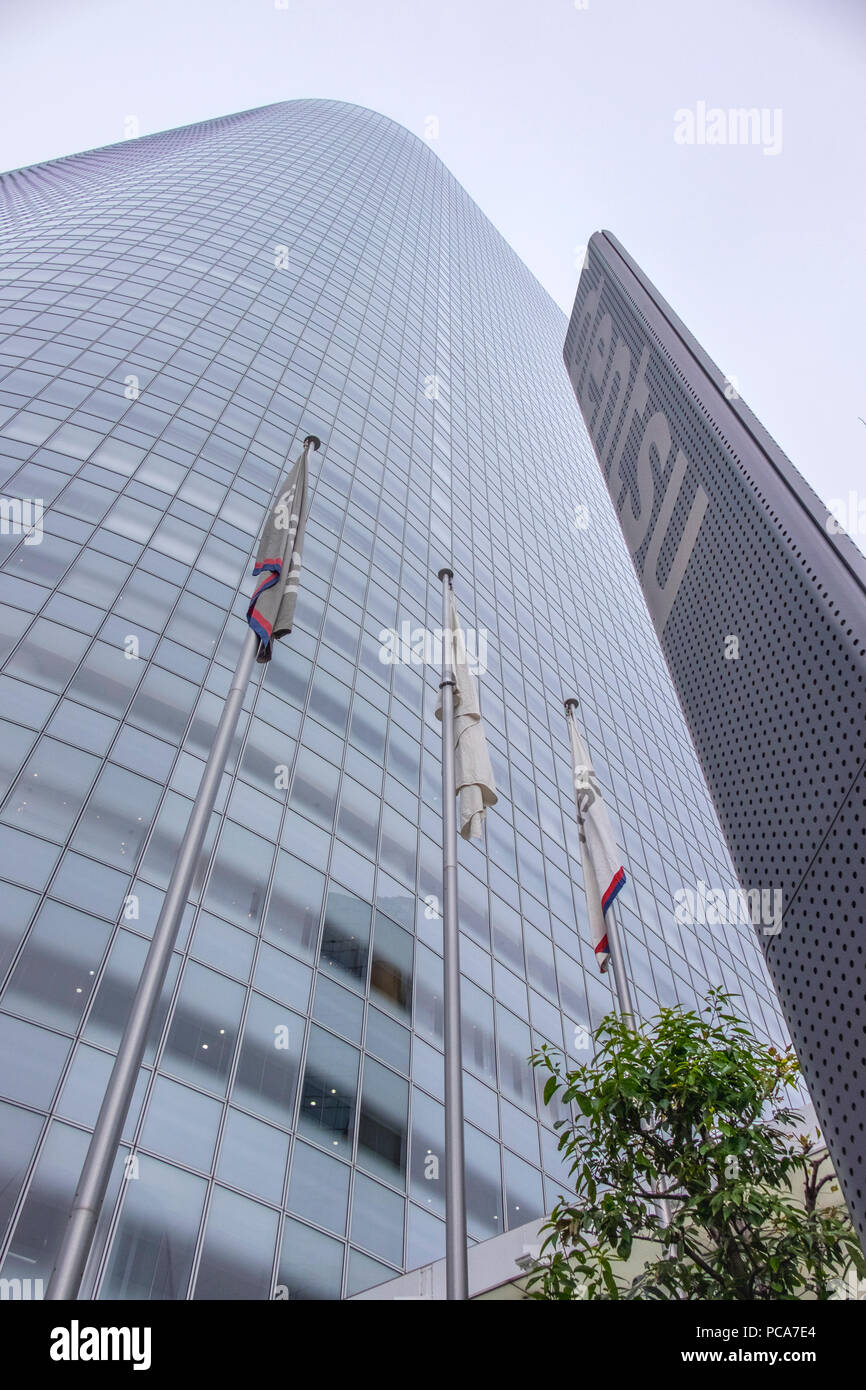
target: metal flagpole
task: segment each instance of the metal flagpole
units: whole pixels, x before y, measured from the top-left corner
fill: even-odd
[[[630,987],[623,954],[619,926],[615,916],[615,909],[612,904],[605,916],[609,952],[613,966],[615,990],[620,1014],[626,1026],[633,1031],[637,1028]],[[663,1225],[669,1225],[671,1212],[668,1200],[663,1197],[658,1197],[656,1203]],[[572,721],[579,701],[573,697],[564,702],[567,720]],[[577,810],[580,833],[583,833],[581,807],[578,799]]]
[[[189,819],[179,850],[85,1159],[68,1222],[45,1297],[49,1300],[69,1300],[77,1297],[143,1057],[148,1031],[159,999],[198,860],[232,742],[259,645],[258,635],[248,626]],[[313,439],[310,435],[304,445],[305,456]]]
[[[620,929],[615,914],[615,907],[611,904],[606,921],[608,944],[612,959],[616,992],[621,1015],[626,1026],[635,1029],[635,1018],[629,983],[621,947]]]
[[[634,1028],[634,1009],[620,941],[619,929],[614,914],[614,909],[612,905],[605,917],[609,953],[612,961],[615,987],[620,1014],[628,1027]],[[571,722],[574,718],[574,710],[579,706],[579,701],[573,697],[564,702],[567,720]],[[577,798],[577,813],[580,832],[583,833],[583,818],[579,798]]]
[[[454,680],[451,630],[451,569],[443,568],[437,573],[442,586],[442,678],[440,683],[442,740],[444,1018],[446,1217],[446,1299],[451,1300],[468,1300],[468,1268],[464,1146],[458,902],[457,891],[457,818],[454,755]]]
[[[247,629],[230,687],[189,820],[179,851],[90,1143],[66,1229],[46,1294],[48,1300],[76,1299],[143,1056],[149,1027],[159,998],[200,853],[254,663],[258,644],[256,633]]]

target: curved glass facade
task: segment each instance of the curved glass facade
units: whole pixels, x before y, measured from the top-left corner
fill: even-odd
[[[251,560],[268,501],[304,433],[320,435],[295,630],[253,679],[136,1093],[83,1290],[103,1298],[341,1298],[443,1254],[440,742],[435,668],[381,660],[387,631],[439,627],[441,563],[451,561],[462,619],[487,645],[480,693],[500,800],[488,817],[486,843],[460,844],[469,1232],[478,1241],[542,1215],[561,1187],[555,1137],[525,1058],[543,1040],[585,1058],[585,1033],[614,1002],[593,961],[586,924],[562,700],[574,692],[623,847],[630,882],[619,901],[638,1007],[693,1002],[714,982],[738,992],[758,1031],[785,1034],[752,931],[676,925],[672,897],[682,883],[734,884],[729,858],[561,359],[567,320],[427,145],[383,116],[338,102],[297,100],[6,175],[0,182],[0,426],[3,797],[0,813],[3,917],[0,938],[0,1230],[3,1277],[48,1278],[109,1068],[243,634]]]

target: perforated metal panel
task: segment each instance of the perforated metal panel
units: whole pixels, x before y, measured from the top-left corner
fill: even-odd
[[[829,533],[825,508],[625,251],[608,232],[593,236],[566,339],[565,360],[647,601],[742,887],[782,891],[782,930],[760,939],[851,1214],[866,1238],[866,1010],[864,1006],[866,883],[864,844],[864,711],[866,707],[866,562],[848,537]],[[642,357],[647,399],[640,403]]]

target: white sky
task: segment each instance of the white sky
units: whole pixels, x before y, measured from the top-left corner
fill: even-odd
[[[851,0],[577,0],[458,0],[55,0],[0,0],[0,169],[10,169],[118,141],[128,115],[138,116],[141,135],[296,96],[331,97],[370,106],[423,136],[429,115],[440,122],[436,152],[565,310],[570,311],[579,274],[576,252],[600,226],[614,231],[825,502],[856,492],[866,514],[866,418],[863,146],[866,129],[866,3]],[[675,143],[675,111],[706,106],[781,109],[782,152],[766,156],[760,146]],[[857,542],[866,550],[866,515]]]

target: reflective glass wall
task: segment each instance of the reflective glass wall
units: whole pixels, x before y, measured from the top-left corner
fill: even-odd
[[[554,1132],[526,1057],[543,1040],[585,1061],[589,1031],[614,1002],[588,944],[562,699],[579,692],[584,726],[616,823],[630,879],[620,909],[638,1005],[644,1014],[726,983],[762,1034],[785,1035],[752,931],[675,923],[672,896],[683,885],[733,883],[730,863],[561,360],[566,319],[426,144],[381,115],[337,102],[299,100],[9,174],[0,181],[0,434],[3,801],[0,805],[0,1252],[3,1276],[47,1280],[98,1106],[243,634],[251,557],[269,498],[306,432],[320,435],[296,629],[252,683],[147,1051],[84,1288],[101,1298],[341,1298],[444,1254],[440,769],[436,671],[416,655],[388,663],[389,635],[439,627],[438,567],[451,561],[463,620],[486,650],[479,688],[499,793],[484,843],[460,844],[465,1090],[470,1237],[477,1242],[542,1215],[562,1186]]]

